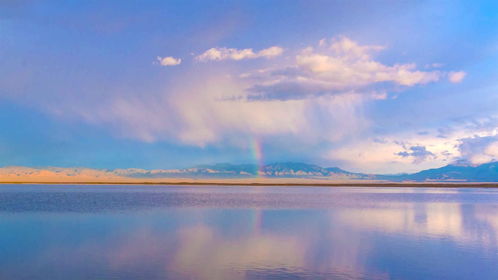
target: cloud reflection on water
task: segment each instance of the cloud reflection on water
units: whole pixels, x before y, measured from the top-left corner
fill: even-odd
[[[389,189],[372,190],[368,189],[318,189],[315,194],[321,198],[302,196],[303,200],[320,201],[320,207],[308,208],[309,201],[292,208],[267,208],[174,207],[103,212],[0,212],[0,278],[31,279],[35,272],[42,278],[59,279],[94,279],[99,278],[122,279],[349,279],[416,279],[449,277],[455,279],[464,279],[473,273],[482,272],[480,279],[491,279],[498,274],[495,264],[498,260],[498,206],[493,199],[494,193],[481,190],[439,190]],[[299,191],[309,195],[308,190],[278,189],[271,192],[282,192],[278,199],[287,206],[286,198],[294,202]],[[263,188],[257,193],[268,195]],[[329,200],[329,206],[325,207],[324,200]]]
[[[498,246],[498,209],[497,205],[483,205],[479,206],[471,205],[463,205],[456,203],[413,203],[406,205],[395,205],[383,208],[359,209],[350,209],[332,213],[333,219],[339,219],[342,223],[354,226],[364,231],[378,231],[386,233],[391,233],[404,234],[428,238],[450,238],[456,242],[463,243],[479,244],[495,248]]]

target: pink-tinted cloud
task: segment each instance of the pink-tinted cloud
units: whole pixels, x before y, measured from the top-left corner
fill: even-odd
[[[449,72],[448,75],[448,80],[453,83],[458,83],[462,82],[465,77],[466,77],[467,73],[463,71],[455,71],[453,72]]]
[[[160,65],[165,66],[175,66],[181,64],[182,60],[182,59],[169,56],[165,57],[157,57],[158,62],[159,60]]]

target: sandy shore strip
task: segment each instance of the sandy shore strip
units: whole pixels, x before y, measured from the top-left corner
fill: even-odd
[[[426,187],[449,188],[498,188],[498,182],[401,182],[379,181],[367,181],[363,180],[353,181],[342,181],[318,179],[290,178],[258,178],[236,179],[203,179],[181,178],[159,178],[155,179],[131,178],[125,178],[106,180],[87,180],[75,178],[68,180],[64,178],[15,178],[18,180],[12,180],[12,178],[0,178],[0,184],[43,184],[66,185],[174,185],[197,186],[210,186],[214,185],[221,186],[305,186],[332,187]]]

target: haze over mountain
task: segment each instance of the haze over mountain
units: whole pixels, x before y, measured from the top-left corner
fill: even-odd
[[[241,179],[264,178],[313,179],[344,181],[366,180],[399,182],[404,181],[427,182],[498,182],[498,161],[479,165],[471,165],[453,164],[438,168],[424,170],[416,173],[387,175],[357,173],[344,170],[338,167],[323,167],[312,164],[296,162],[280,162],[260,166],[253,164],[237,164],[223,163],[211,165],[202,165],[190,168],[178,169],[155,169],[151,170],[131,168],[127,169],[101,169],[79,168],[59,168],[55,167],[43,168],[15,167],[6,167],[0,168],[0,182],[21,181],[25,180],[32,181],[38,179],[50,179],[58,181],[87,181],[91,182],[122,181],[128,179],[136,180],[141,179],[146,181],[150,179],[194,179],[198,180],[207,179]]]

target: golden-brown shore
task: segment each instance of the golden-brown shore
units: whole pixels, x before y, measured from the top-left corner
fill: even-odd
[[[319,186],[328,187],[351,186],[382,187],[475,187],[498,188],[498,182],[459,182],[455,181],[435,182],[420,182],[408,181],[400,182],[373,180],[366,180],[323,177],[307,178],[278,178],[258,177],[236,178],[191,178],[187,177],[183,178],[140,178],[124,176],[119,173],[85,168],[61,168],[41,169],[21,167],[7,167],[5,168],[0,168],[0,184],[97,184],[108,185],[112,184],[145,185],[195,185],[199,186],[208,185],[233,186]]]
[[[304,186],[327,187],[353,187],[357,186],[366,187],[417,187],[466,188],[498,188],[498,183],[490,182],[394,182],[372,181],[359,180],[355,181],[344,181],[313,179],[289,178],[258,178],[236,179],[194,179],[190,178],[160,179],[141,179],[129,178],[114,180],[50,180],[47,178],[43,180],[10,180],[3,180],[0,177],[0,184],[53,184],[62,185],[66,184],[73,185],[83,185],[87,184],[92,185],[181,185],[204,186],[208,185],[231,186]]]

